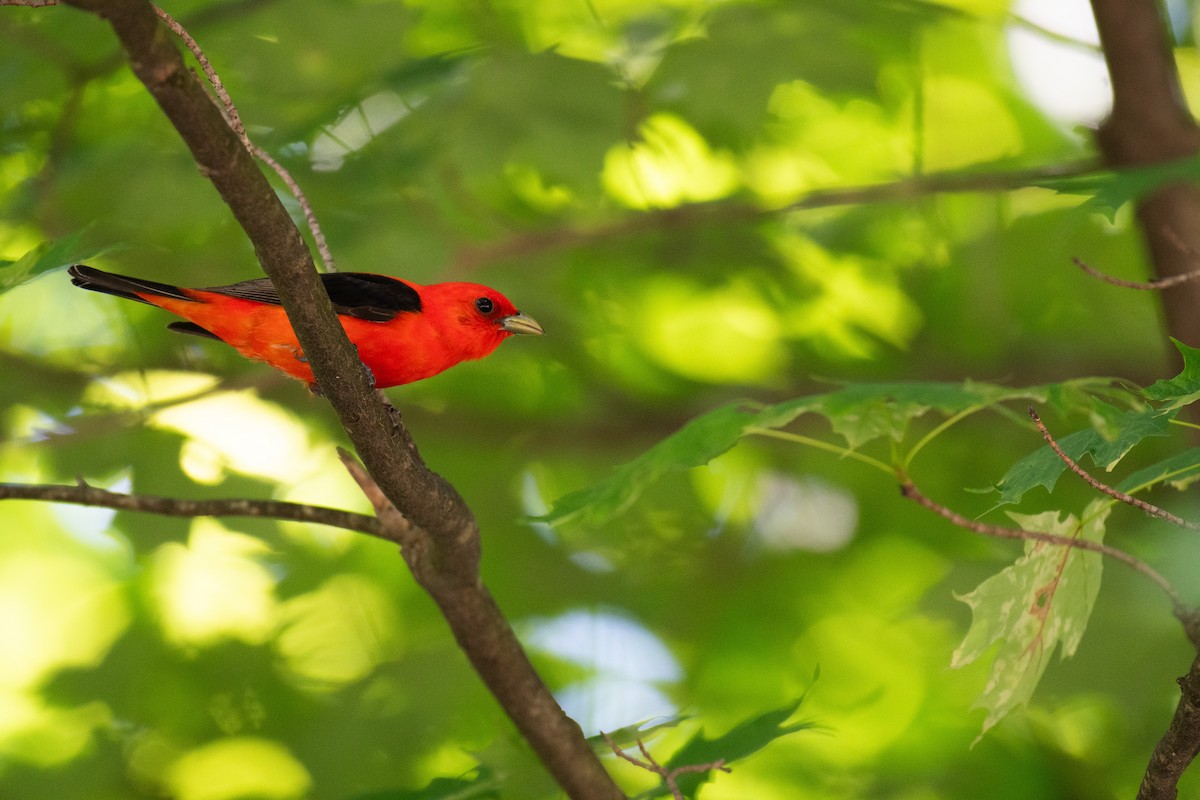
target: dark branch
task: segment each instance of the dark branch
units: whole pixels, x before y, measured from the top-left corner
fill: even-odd
[[[1200,131],[1184,97],[1164,9],[1157,0],[1090,0],[1113,90],[1113,110],[1097,131],[1097,141],[1108,165],[1116,167],[1188,158],[1200,153]],[[1195,253],[1200,252],[1200,188],[1195,183],[1183,182],[1158,188],[1138,201],[1136,211],[1155,273],[1161,280],[1195,271]],[[1179,778],[1200,750],[1200,663],[1194,661],[1188,675],[1181,680],[1182,693],[1172,723],[1154,750],[1138,794],[1138,800],[1175,800]],[[1168,330],[1176,339],[1192,345],[1200,344],[1200,283],[1188,281],[1163,291],[1162,299]],[[1168,348],[1177,366],[1182,361],[1174,348]],[[1193,644],[1199,639],[1191,630]]]
[[[1113,90],[1113,106],[1110,115],[1099,127],[1096,138],[1107,165],[1113,168],[1160,163],[1191,158],[1200,153],[1200,131],[1184,98],[1168,27],[1158,0],[1090,0]],[[1194,182],[1182,181],[1156,188],[1137,201],[1136,212],[1155,276],[1168,280],[1195,270],[1195,253],[1200,252],[1200,188]],[[1194,345],[1200,343],[1200,316],[1194,312],[1200,304],[1200,282],[1185,281],[1161,292],[1168,330],[1176,339]],[[1179,354],[1169,347],[1169,357],[1179,363]]]
[[[225,113],[227,122],[251,154],[271,168],[285,184],[300,206],[327,271],[334,272],[336,268],[334,260],[314,210],[307,196],[288,170],[272,156],[251,140],[242,121],[237,108],[215,69],[199,45],[186,28],[161,7],[155,6],[156,13],[185,44],[196,59],[213,89]]]
[[[234,499],[191,500],[148,495],[115,493],[82,483],[78,485],[39,485],[0,483],[0,500],[29,500],[66,503],[177,517],[225,516],[262,518],[318,524],[355,531],[379,538],[389,539],[378,519],[366,515],[325,507],[270,500]]]
[[[563,783],[573,797],[624,797],[604,772],[602,781],[588,774],[574,743],[583,740],[579,726],[564,714],[528,658],[511,627],[486,587],[481,584],[466,590],[447,585],[436,561],[436,553],[428,546],[429,538],[391,503],[366,471],[350,454],[339,450],[342,462],[375,508],[384,537],[403,543],[402,554],[416,580],[434,599],[453,630],[457,643],[521,732],[533,745],[553,774],[575,771],[575,780]],[[548,739],[557,745],[551,748],[543,743]]]
[[[577,724],[565,715],[541,682],[520,687],[542,699],[534,712],[512,704],[513,693],[497,692],[497,686],[528,679],[519,645],[479,577],[480,542],[477,521],[453,486],[426,467],[396,411],[382,400],[336,318],[301,235],[253,159],[197,77],[186,68],[171,36],[147,0],[68,0],[72,4],[108,19],[128,56],[131,66],[188,146],[200,169],[213,183],[252,242],[259,260],[275,287],[319,385],[337,413],[379,493],[410,523],[411,540],[403,549],[406,559],[416,558],[429,575],[413,574],[439,605],[460,645],[544,764],[570,797],[580,800],[611,800],[624,797],[588,744]]]
[[[1178,796],[1178,783],[1184,772],[1200,751],[1200,655],[1197,655],[1186,675],[1178,679],[1181,695],[1175,712],[1168,728],[1154,749],[1138,791],[1137,800],[1175,800]]]

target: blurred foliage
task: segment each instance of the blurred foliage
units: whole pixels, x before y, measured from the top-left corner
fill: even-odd
[[[1176,493],[1196,475],[1195,450],[1159,410],[1189,403],[1198,367],[1192,352],[1176,381],[1155,298],[1093,280],[1070,265],[1074,256],[1117,276],[1145,274],[1127,202],[1172,170],[1063,176],[1095,155],[1089,137],[1034,101],[1016,77],[1012,30],[1029,28],[1000,0],[755,1],[646,0],[302,3],[297,0],[182,0],[167,7],[205,47],[256,141],[291,169],[314,205],[341,269],[387,272],[420,281],[475,279],[505,291],[551,333],[391,393],[428,461],[466,496],[484,530],[484,576],[560,699],[589,735],[641,724],[660,763],[747,757],[691,786],[706,800],[726,798],[1098,798],[1131,796],[1171,710],[1191,650],[1157,588],[1118,568],[1064,609],[1089,625],[1065,632],[1073,660],[1048,664],[1027,710],[1010,713],[971,748],[989,712],[969,711],[1006,651],[972,633],[972,664],[947,670],[972,625],[963,594],[977,610],[1020,545],[975,538],[898,496],[890,467],[901,463],[929,497],[998,525],[996,485],[1022,518],[1084,512],[1093,492],[1062,474],[1020,412],[1032,400],[1076,456],[1084,453],[1184,516],[1200,516],[1195,496]],[[185,520],[8,501],[0,515],[0,796],[57,798],[552,797],[556,791],[478,681],[391,546],[342,531],[256,520]],[[123,59],[104,23],[72,8],[3,8],[0,22],[0,481],[72,483],[183,497],[267,497],[367,510],[333,450],[347,442],[324,401],[217,344],[168,334],[162,311],[74,290],[58,267],[77,259],[162,282],[213,286],[258,275],[251,248]],[[1200,588],[1187,542],[1172,527],[1118,507],[1104,521],[1108,541],[1150,561],[1189,598]],[[656,777],[608,754],[605,761],[630,794],[658,792]],[[959,191],[936,192],[923,176],[949,171]],[[818,193],[878,184],[847,204]]]

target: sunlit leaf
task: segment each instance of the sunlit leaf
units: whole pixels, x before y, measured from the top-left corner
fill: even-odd
[[[1024,554],[1013,564],[959,598],[972,608],[972,622],[965,639],[953,655],[952,666],[959,668],[975,661],[1000,642],[988,681],[976,705],[987,710],[982,736],[1011,710],[1026,703],[1032,695],[1055,649],[1061,644],[1062,659],[1073,655],[1087,626],[1100,585],[1102,560],[1098,553],[1027,540]],[[1056,511],[1033,515],[1009,514],[1021,528],[1096,542],[1102,541],[1110,505],[1102,499],[1090,503],[1081,520],[1069,514],[1065,519]]]
[[[80,243],[86,231],[77,231],[32,249],[15,262],[0,260],[0,294],[46,272],[65,267],[75,263],[93,258],[112,248],[85,247]]]

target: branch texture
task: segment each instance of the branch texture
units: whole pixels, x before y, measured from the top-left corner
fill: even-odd
[[[1181,697],[1168,729],[1155,747],[1138,791],[1137,800],[1175,800],[1178,796],[1178,783],[1183,773],[1200,750],[1200,655],[1196,656],[1187,674],[1178,680],[1181,691]]]
[[[78,485],[39,485],[0,483],[0,500],[18,499],[65,503],[177,517],[226,516],[264,518],[326,525],[388,539],[378,519],[365,515],[331,508],[280,501],[245,499],[225,499],[191,500],[148,495],[115,493],[82,483]]]

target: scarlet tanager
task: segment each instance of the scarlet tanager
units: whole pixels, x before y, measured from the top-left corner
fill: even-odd
[[[344,330],[380,389],[429,378],[463,361],[481,358],[491,353],[505,339],[514,334],[544,334],[538,322],[518,311],[504,295],[483,285],[458,282],[421,285],[388,276],[366,273],[333,273],[320,276]],[[315,378],[271,282],[264,278],[204,289],[186,288],[109,273],[81,264],[67,269],[76,286],[154,305],[188,320],[169,324],[169,329],[224,341],[246,357],[264,362],[315,388]]]

